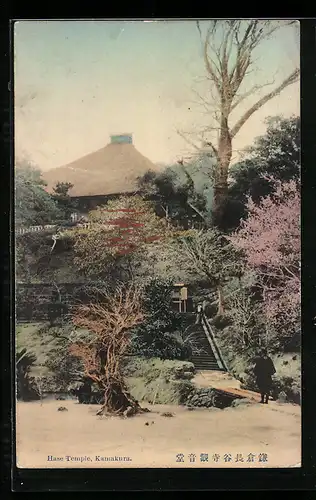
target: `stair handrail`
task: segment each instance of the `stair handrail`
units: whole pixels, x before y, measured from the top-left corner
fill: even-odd
[[[202,326],[210,344],[214,353],[218,366],[228,372],[229,372],[229,370],[226,364],[220,349],[215,338],[215,336],[212,328],[208,319],[205,314],[203,310],[202,310],[200,314],[201,314],[201,320]]]

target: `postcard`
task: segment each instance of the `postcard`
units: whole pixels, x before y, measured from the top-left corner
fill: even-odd
[[[301,468],[300,163],[300,71],[299,22],[291,20],[150,20],[26,20],[14,22],[15,266],[16,462],[18,468]]]

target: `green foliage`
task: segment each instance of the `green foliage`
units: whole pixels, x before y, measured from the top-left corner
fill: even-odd
[[[90,220],[96,224],[85,230],[72,231],[72,237],[75,242],[74,246],[75,252],[75,263],[78,269],[90,278],[108,277],[110,274],[121,279],[131,280],[141,263],[147,257],[147,249],[153,245],[155,241],[164,239],[168,233],[165,221],[156,216],[152,204],[138,196],[123,196],[117,199],[109,201],[107,205],[99,207],[88,215]]]
[[[148,382],[141,378],[130,377],[126,379],[126,383],[131,395],[139,401],[145,401],[152,404],[169,404],[178,405],[185,404],[188,396],[193,389],[193,384],[187,381],[179,381],[173,380],[169,383],[164,380],[159,380]]]
[[[148,281],[144,287],[144,299],[143,304],[145,319],[141,324],[132,330],[131,337],[131,348],[133,352],[149,358],[154,357],[158,357],[164,359],[188,359],[190,356],[190,349],[179,337],[179,333],[182,329],[182,320],[181,315],[173,311],[172,306],[172,283],[164,280],[153,278]]]
[[[194,366],[192,363],[173,360],[162,360],[158,358],[147,359],[134,357],[130,357],[126,359],[124,370],[127,385],[132,394],[137,400],[151,403],[162,404],[183,404],[194,387],[190,380],[194,375]]]
[[[15,222],[17,226],[24,226],[50,224],[62,215],[54,199],[45,190],[45,183],[42,178],[41,171],[26,162],[21,162],[16,166],[15,173],[15,192],[16,196],[15,209]]]
[[[199,277],[193,276],[189,269],[183,266],[179,260],[179,256],[177,253],[176,241],[179,236],[183,236],[189,232],[187,231],[181,231],[177,232],[173,232],[172,237],[149,246],[146,249],[146,254],[142,254],[142,258],[139,261],[139,265],[134,267],[134,277],[144,282],[148,276],[154,276],[162,280],[172,281],[174,283],[181,282],[186,283],[190,282],[192,284],[196,278],[199,279]]]
[[[92,339],[93,335],[86,330],[76,328],[71,325],[64,325],[62,328],[58,327],[51,327],[49,330],[50,335],[54,340],[54,345],[49,352],[47,357],[46,366],[53,375],[52,379],[55,384],[64,389],[67,389],[72,383],[81,381],[84,375],[84,371],[82,361],[75,356],[71,355],[69,348],[72,344],[80,340],[88,341]]]
[[[230,325],[223,331],[223,339],[228,343],[234,346],[236,353],[251,349],[256,349],[262,340],[264,344],[266,331],[265,324],[265,319],[262,310],[261,304],[256,298],[254,291],[250,288],[241,285],[237,290],[230,294],[226,302],[228,309],[227,315],[230,321]]]
[[[212,159],[201,151],[198,155],[194,156],[190,161],[184,165],[183,162],[167,167],[164,171],[159,173],[150,171],[144,174],[138,181],[139,187],[146,198],[155,200],[157,206],[160,207],[160,213],[171,221],[176,221],[186,227],[192,222],[199,220],[206,223],[209,215],[213,193],[210,181],[210,171],[213,165]]]
[[[24,349],[34,354],[35,358],[34,364],[32,366],[32,375],[36,373],[39,366],[46,366],[48,356],[51,350],[56,344],[56,342],[50,332],[50,328],[47,324],[37,323],[27,323],[27,324],[16,325],[16,350]]]
[[[75,281],[78,277],[78,272],[74,266],[74,259],[73,242],[71,238],[64,237],[60,240],[57,240],[57,244],[53,252],[51,251],[53,243],[52,236],[56,230],[48,230],[44,232],[31,232],[16,236],[16,271],[17,281],[34,282],[47,282],[51,281],[68,282]]]
[[[210,323],[218,330],[224,330],[229,327],[231,326],[231,320],[230,315],[231,311],[228,312],[230,313],[224,314],[217,314],[211,319]]]
[[[63,274],[69,275],[73,264],[73,255],[71,255],[71,240],[66,238],[59,240],[53,255],[51,249],[53,244],[52,235],[56,233],[55,229],[49,229],[44,232],[33,232],[16,235],[16,271],[17,279],[23,281],[47,281]],[[45,191],[45,184],[41,176],[41,172],[30,165],[23,163],[17,166],[15,178],[16,190],[16,226],[23,226],[52,224],[69,217],[71,204],[70,197],[63,195],[63,185],[60,185],[61,192],[53,196]],[[71,269],[64,272],[67,266]]]
[[[177,250],[178,260],[179,265],[184,266],[191,270],[191,274],[197,274],[202,278],[206,278],[212,288],[224,284],[228,278],[242,275],[242,268],[241,253],[237,251],[233,245],[216,229],[211,229],[206,231],[198,231],[192,230],[188,236],[178,238],[175,242],[175,246]]]
[[[66,182],[67,183],[62,182],[58,182],[53,189],[54,193],[52,197],[55,201],[64,219],[67,220],[69,219],[71,214],[77,206],[77,203],[72,200],[69,194],[69,190],[73,187],[73,184]]]
[[[58,182],[54,188],[53,189],[54,192],[56,196],[67,197],[69,197],[69,191],[73,186],[73,184],[69,182]]]
[[[274,356],[273,361],[277,372],[273,378],[273,384],[272,395],[277,400],[281,392],[285,393],[287,400],[295,403],[300,404],[301,400],[301,356],[297,353],[284,353]]]
[[[17,400],[29,401],[39,399],[39,397],[34,377],[31,376],[31,370],[36,360],[36,356],[31,352],[27,351],[26,347],[16,351],[16,368],[17,390]]]
[[[19,325],[16,330],[17,349],[26,349],[34,354],[33,363],[31,367],[30,373],[41,390],[54,391],[67,391],[71,385],[82,380],[83,376],[83,368],[80,360],[69,354],[69,346],[80,339],[92,339],[92,333],[82,329],[76,328],[71,325],[63,325],[63,327],[51,327],[47,324],[28,324],[26,325]]]
[[[264,177],[264,175],[272,176],[277,180],[284,182],[289,181],[293,179],[298,181],[300,177],[300,117],[293,116],[289,118],[275,117],[271,117],[267,119],[267,130],[265,135],[258,137],[253,145],[245,151],[246,155],[245,159],[230,168],[230,175],[233,181],[229,188],[229,200],[226,210],[226,222],[228,227],[232,229],[237,227],[241,218],[245,218],[247,214],[246,207],[248,195],[252,198],[255,203],[259,202],[261,198],[271,194],[273,187]]]
[[[16,198],[16,210],[15,217],[17,226],[28,227],[26,226],[53,224],[69,217],[73,209],[73,203],[68,195],[69,183],[59,183],[55,189],[55,195],[50,195],[45,189],[46,185],[39,170],[27,163],[23,162],[17,165],[15,176]],[[16,272],[18,280],[25,281],[36,281],[54,279],[57,275],[68,274],[64,267],[72,267],[73,256],[70,256],[71,244],[71,239],[64,238],[58,241],[54,254],[50,253],[53,244],[52,235],[56,232],[53,228],[43,232],[26,233],[22,235],[18,234],[16,238]]]
[[[285,393],[287,401],[300,404],[301,384],[301,358],[299,354],[295,353],[279,353],[271,356],[276,369],[276,373],[273,377],[272,393],[271,394],[274,399],[278,399],[281,392]],[[221,345],[222,352],[225,354],[225,359],[229,367],[231,374],[242,383],[241,387],[249,390],[258,391],[258,389],[253,371],[256,349],[241,352],[236,356],[234,347],[229,349],[225,344]]]
[[[153,358],[145,359],[142,357],[131,356],[126,358],[123,372],[126,377],[140,377],[144,378],[149,382],[154,381],[159,377],[168,380],[174,379],[175,380],[187,380],[189,376],[185,374],[191,373],[191,378],[193,378],[195,369],[193,363],[187,361]]]

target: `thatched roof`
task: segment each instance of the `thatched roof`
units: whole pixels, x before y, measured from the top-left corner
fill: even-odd
[[[104,195],[116,193],[129,193],[137,190],[137,177],[142,176],[147,170],[159,170],[161,169],[140,153],[131,142],[131,136],[112,136],[112,143],[67,165],[53,169],[43,173],[43,177],[48,185],[48,189],[50,192],[57,182],[68,182],[72,183],[74,187],[68,192],[72,196],[87,196]],[[130,138],[129,142],[119,140],[120,137],[125,138]]]

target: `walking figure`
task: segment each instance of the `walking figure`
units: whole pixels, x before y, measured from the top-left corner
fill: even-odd
[[[254,369],[254,373],[256,377],[256,382],[260,392],[261,396],[261,403],[268,404],[270,394],[272,386],[272,375],[276,373],[276,371],[272,359],[269,357],[266,349],[262,349],[260,357],[256,361]]]
[[[197,307],[197,311],[196,322],[194,323],[199,324],[201,323],[202,311],[202,305],[200,304],[199,303]]]

